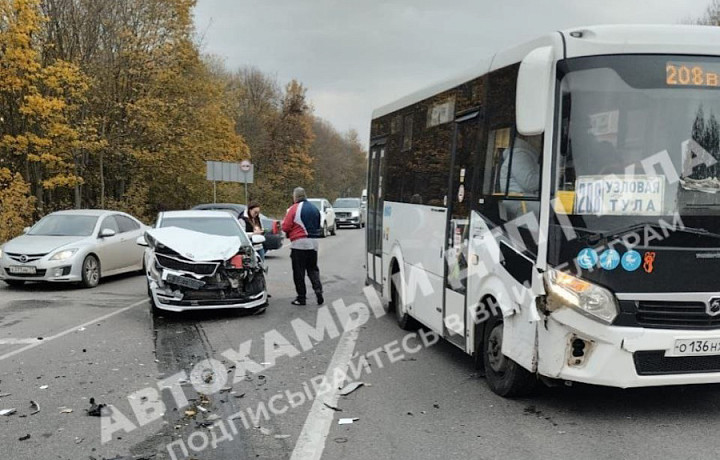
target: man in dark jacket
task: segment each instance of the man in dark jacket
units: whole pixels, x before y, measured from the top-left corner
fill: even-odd
[[[319,210],[307,201],[306,191],[300,186],[293,191],[293,198],[294,204],[289,208],[281,227],[291,241],[291,255],[293,274],[297,295],[296,299],[290,302],[294,305],[306,305],[306,296],[305,273],[309,277],[319,305],[324,303],[322,285],[320,280],[319,269],[317,265],[318,243],[317,239],[321,234],[320,222],[321,218]]]

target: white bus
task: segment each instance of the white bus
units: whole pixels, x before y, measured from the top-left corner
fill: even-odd
[[[506,397],[526,393],[538,380],[580,382],[626,388],[631,387],[720,382],[720,280],[720,121],[720,28],[696,26],[617,26],[588,27],[558,32],[490,57],[469,73],[398,100],[373,112],[368,173],[367,282],[375,286],[395,311],[399,324],[407,329],[415,320],[475,357],[493,391]]]

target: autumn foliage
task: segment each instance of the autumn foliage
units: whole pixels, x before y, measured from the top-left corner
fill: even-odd
[[[205,179],[205,160],[236,161],[251,159],[256,168],[255,183],[250,186],[251,198],[262,202],[267,214],[281,214],[287,206],[291,190],[301,184],[312,193],[332,199],[341,195],[359,195],[365,181],[363,147],[352,134],[340,135],[326,123],[314,118],[304,85],[294,80],[282,88],[274,79],[253,68],[229,71],[221,61],[201,54],[191,18],[195,0],[1,0],[0,11],[0,243],[46,212],[74,207],[121,209],[150,221],[158,210],[187,208],[213,199],[212,186]],[[244,190],[239,184],[219,184],[218,201],[244,202]]]

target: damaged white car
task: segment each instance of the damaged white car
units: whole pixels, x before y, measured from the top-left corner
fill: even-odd
[[[148,285],[148,293],[154,311],[163,310],[175,312],[217,309],[243,309],[261,313],[268,306],[264,268],[259,257],[253,248],[253,243],[260,244],[264,236],[254,235],[251,241],[235,218],[223,211],[175,211],[159,213],[155,228],[146,231],[145,236],[138,239],[137,243],[148,248],[145,257]]]

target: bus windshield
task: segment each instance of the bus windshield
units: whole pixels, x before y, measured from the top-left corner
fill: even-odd
[[[720,59],[694,56],[660,55],[634,56],[606,56],[572,59],[560,63],[558,75],[560,88],[559,105],[558,155],[555,164],[555,211],[570,215],[574,225],[594,230],[607,228],[608,220],[627,222],[657,221],[658,216],[720,216],[720,158]]]

